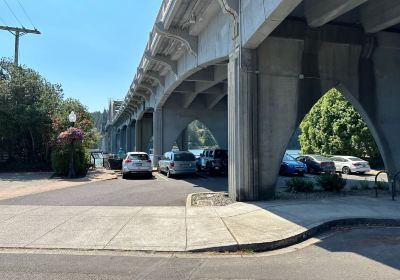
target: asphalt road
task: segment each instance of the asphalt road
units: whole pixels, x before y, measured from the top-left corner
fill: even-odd
[[[185,206],[187,195],[196,192],[219,191],[227,191],[227,177],[211,177],[207,178],[198,176],[193,177],[189,176],[182,176],[170,179],[162,175],[155,173],[153,179],[138,178],[126,180],[122,179],[98,182],[41,193],[28,195],[0,201],[0,204],[15,205],[44,205],[67,206]]]
[[[65,253],[54,251],[43,253],[13,251],[15,252],[0,251],[0,279],[52,279],[56,280],[67,279],[90,279],[94,280],[101,279],[277,279],[305,279],[309,280],[334,279],[394,279],[400,279],[400,228],[376,228],[374,229],[358,229],[338,233],[316,244],[291,252],[284,250],[275,254],[249,255],[244,257],[238,256],[184,255],[175,256],[146,254],[138,255],[119,252],[111,252],[104,254],[93,252],[83,252]]]

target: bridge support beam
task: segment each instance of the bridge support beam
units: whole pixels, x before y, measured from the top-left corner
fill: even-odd
[[[271,191],[267,190],[263,192],[259,189],[258,176],[257,126],[257,105],[257,76],[256,72],[257,68],[256,53],[254,50],[239,49],[230,56],[228,67],[228,131],[229,167],[228,175],[229,193],[231,198],[238,201],[255,200],[266,198]]]
[[[135,151],[138,152],[142,151],[142,122],[141,120],[137,120],[135,126]]]
[[[157,168],[159,157],[163,156],[163,145],[162,147],[163,141],[163,113],[162,109],[157,108],[154,110],[153,117],[153,166]]]
[[[178,137],[176,141],[179,149],[181,151],[185,151],[189,149],[188,144],[188,133],[187,128],[185,128]]]
[[[128,148],[130,152],[135,150],[135,136],[136,130],[135,126],[136,122],[135,120],[131,122],[128,127],[129,127],[128,142]]]
[[[136,121],[135,132],[135,145],[136,143],[135,151],[140,152],[146,152],[148,153],[150,148],[152,147],[150,143],[153,135],[153,113],[145,113],[143,117],[139,120]]]

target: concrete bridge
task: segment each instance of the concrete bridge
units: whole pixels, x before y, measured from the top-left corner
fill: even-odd
[[[365,120],[379,147],[387,169],[392,177],[400,168],[400,1],[395,0],[164,0],[161,7],[139,66],[124,100],[110,103],[110,114],[104,138],[104,150],[115,153],[120,146],[128,150],[146,150],[152,147],[155,157],[169,151],[175,142],[185,149],[185,130],[192,121],[199,120],[211,130],[220,146],[229,149],[229,192],[231,197],[239,201],[268,199],[273,198],[280,163],[290,138],[306,114],[323,94],[335,86],[351,102]]]

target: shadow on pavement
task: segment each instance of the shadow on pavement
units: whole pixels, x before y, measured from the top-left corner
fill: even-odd
[[[343,233],[337,234],[332,237],[330,237],[328,242],[323,241],[315,245],[331,252],[347,252],[354,253],[367,258],[399,270],[400,268],[400,228],[392,228],[384,230],[381,228],[371,228],[367,229],[363,228],[355,229]]]
[[[221,175],[211,176],[207,176],[201,173],[200,174],[192,175],[178,175],[173,177],[173,179],[178,180],[182,180],[187,182],[194,185],[192,187],[208,189],[211,192],[228,192],[228,178],[225,176]]]

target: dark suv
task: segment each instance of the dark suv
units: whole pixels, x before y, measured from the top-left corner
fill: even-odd
[[[205,149],[201,155],[200,156],[200,160],[201,170],[208,172],[206,173],[212,175],[217,174],[227,174],[228,166],[228,151],[223,149]]]

